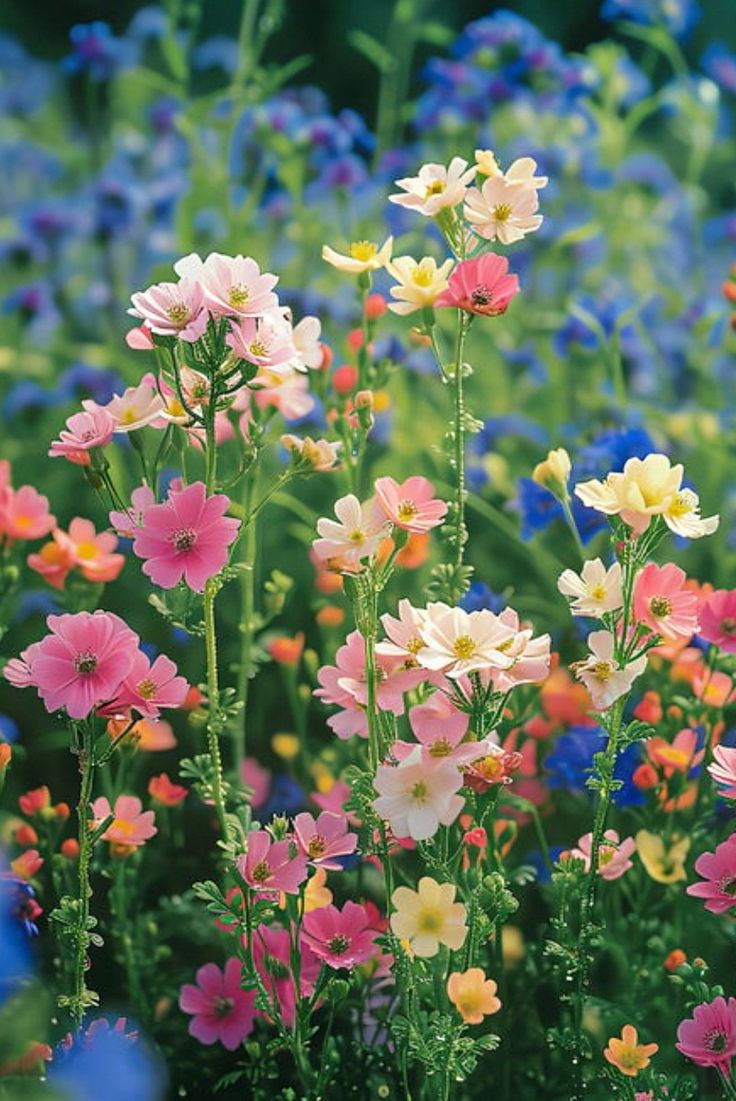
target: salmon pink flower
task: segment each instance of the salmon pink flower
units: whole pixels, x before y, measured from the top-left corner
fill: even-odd
[[[36,849],[28,849],[13,860],[10,864],[11,869],[15,875],[24,880],[31,880],[38,872],[44,864],[44,860]]]
[[[217,574],[228,561],[228,548],[236,538],[241,522],[224,515],[230,504],[228,497],[219,493],[208,497],[203,482],[196,482],[177,492],[171,491],[166,502],[145,508],[142,518],[142,527],[136,532],[133,548],[138,557],[145,559],[143,570],[161,588],[173,588],[182,578],[193,591],[202,592],[207,580]]]
[[[622,1029],[621,1038],[613,1037],[609,1039],[608,1044],[603,1053],[607,1061],[623,1074],[629,1077],[634,1077],[642,1070],[646,1069],[649,1065],[651,1057],[660,1049],[656,1043],[644,1044],[639,1043],[637,1030],[631,1025],[627,1024]]]
[[[334,904],[322,907],[305,914],[302,925],[302,935],[316,956],[333,968],[351,968],[370,959],[378,950],[375,941],[378,933],[370,927],[370,917],[364,906],[348,900],[340,911]]]
[[[495,981],[486,978],[485,972],[481,968],[475,967],[462,972],[453,972],[449,977],[447,983],[447,996],[466,1024],[481,1024],[485,1016],[493,1015],[501,1009],[501,1002],[497,996],[497,985]]]
[[[125,565],[125,556],[115,552],[118,542],[117,537],[110,532],[97,533],[94,525],[91,521],[81,517],[75,517],[70,524],[68,532],[57,529],[54,533],[54,539],[63,554],[71,556],[75,567],[79,569],[85,579],[97,583],[106,583],[116,580]]]
[[[42,546],[38,552],[28,555],[26,560],[28,567],[41,575],[48,584],[57,589],[63,590],[68,576],[76,564],[74,553],[72,548],[61,546],[57,540],[55,532],[55,538]]]
[[[83,411],[73,414],[66,422],[66,428],[61,431],[58,440],[53,441],[48,453],[50,457],[64,457],[69,461],[78,465],[89,465],[91,461],[89,451],[106,446],[112,439],[116,426],[115,420],[108,412],[91,401],[85,401]]]
[[[307,858],[299,852],[293,840],[289,839],[275,841],[267,831],[261,829],[250,832],[247,836],[246,852],[237,859],[237,867],[240,874],[247,884],[255,891],[274,893],[281,891],[291,894],[297,894],[301,883],[307,878]]]
[[[55,527],[56,519],[49,511],[49,499],[42,495],[32,486],[26,485],[14,490],[7,486],[0,497],[0,536],[4,536],[9,540],[31,540],[38,539],[48,534]]]
[[[342,870],[343,865],[340,858],[355,853],[358,839],[357,835],[348,831],[347,817],[326,811],[322,811],[316,820],[309,812],[302,812],[294,817],[294,834],[299,849],[312,865],[332,870]]]
[[[193,278],[182,278],[177,283],[167,282],[152,285],[146,291],[134,293],[131,297],[133,307],[128,309],[128,314],[141,320],[150,332],[164,336],[176,337],[188,343],[193,343],[203,335],[207,327],[208,315],[206,308],[203,287]]]
[[[462,785],[462,777],[455,763],[442,758],[433,758],[419,745],[396,766],[379,764],[373,786],[380,796],[372,802],[376,813],[388,821],[393,834],[399,839],[409,837],[415,840],[426,840],[435,835],[441,824],[447,826],[456,820],[464,805],[464,799],[458,793]]]
[[[736,799],[736,748],[717,746],[713,750],[714,762],[708,766],[708,771],[715,783],[719,785],[718,793],[721,798]]]
[[[682,1021],[678,1027],[676,1048],[687,1058],[700,1067],[715,1067],[726,1077],[730,1076],[731,1062],[736,1052],[736,999],[732,997],[727,1000],[719,995],[712,1002],[699,1005],[694,1009],[692,1018]]]
[[[177,675],[177,667],[166,655],[158,655],[152,663],[146,654],[139,650],[135,657],[130,669],[114,699],[103,709],[104,713],[115,715],[118,711],[136,710],[142,717],[157,718],[162,708],[179,708],[183,705],[189,689],[189,685],[184,677]]]
[[[218,253],[210,253],[203,262],[197,254],[191,254],[179,260],[173,267],[179,277],[197,280],[204,290],[205,302],[211,313],[217,316],[244,317],[258,317],[268,310],[278,306],[278,299],[273,290],[279,278],[271,273],[261,273],[260,267],[254,259],[240,255],[232,257]]]
[[[499,746],[486,741],[479,743],[471,743],[475,750],[475,754],[463,769],[463,783],[474,791],[482,794],[495,785],[508,785],[512,783],[512,775],[522,765],[522,756],[519,752],[505,750]]]
[[[391,523],[401,529],[411,532],[426,532],[439,525],[447,514],[447,503],[434,497],[434,488],[431,482],[420,476],[413,476],[400,484],[390,477],[380,477],[375,481],[376,503]]]
[[[518,278],[515,274],[508,274],[508,259],[492,252],[488,252],[475,259],[460,261],[450,275],[448,289],[439,296],[434,304],[438,307],[451,307],[461,309],[468,313],[489,316],[495,316],[505,313],[511,301],[520,290]]]
[[[467,731],[469,723],[469,715],[457,709],[443,692],[439,691],[433,693],[426,701],[410,708],[408,714],[410,725],[417,740],[427,747],[431,755],[437,757],[450,755],[453,749],[461,743]]]
[[[726,590],[720,589],[711,593],[700,606],[700,627],[699,632],[702,638],[718,647],[726,653],[736,653],[736,590]]]
[[[155,826],[155,813],[150,810],[144,812],[139,798],[129,795],[119,795],[113,808],[106,797],[100,797],[93,802],[92,809],[96,828],[112,815],[113,820],[102,836],[102,840],[128,848],[141,846],[158,832]]]
[[[665,777],[669,778],[676,773],[685,775],[693,768],[702,762],[704,755],[704,749],[698,749],[698,734],[690,728],[686,728],[678,732],[672,743],[661,737],[657,736],[647,739],[645,743],[645,751],[651,763],[662,769]]]
[[[698,630],[698,598],[696,593],[684,587],[687,579],[684,571],[672,563],[660,566],[650,561],[637,576],[634,589],[634,614],[637,621],[647,626],[654,632],[666,638],[682,637],[689,638]]]
[[[562,572],[558,581],[558,589],[564,595],[572,598],[570,609],[572,615],[600,618],[604,613],[619,610],[623,605],[621,565],[617,562],[607,569],[599,558],[586,561],[579,575],[569,568]]]
[[[539,205],[537,188],[524,181],[511,181],[502,175],[490,176],[478,187],[470,187],[465,196],[464,214],[474,233],[479,237],[489,241],[499,240],[505,246],[524,238],[527,234],[538,230],[544,218],[537,213]]]
[[[587,639],[590,654],[588,658],[576,665],[576,675],[589,691],[594,708],[599,711],[603,711],[628,691],[635,679],[644,672],[647,664],[646,656],[642,656],[622,667],[614,657],[615,638],[609,631],[597,631],[590,634]]]
[[[716,914],[723,914],[736,906],[736,832],[724,842],[717,846],[714,852],[705,852],[695,861],[694,868],[704,881],[692,884],[685,889],[687,894],[705,900],[705,909]]]
[[[171,781],[168,774],[164,772],[157,776],[151,777],[148,784],[148,793],[154,801],[162,806],[172,807],[181,804],[188,795],[188,789]]]
[[[405,194],[399,193],[388,196],[390,201],[428,217],[433,217],[447,208],[457,206],[465,197],[469,185],[475,177],[476,170],[474,165],[469,168],[467,162],[456,155],[447,167],[437,163],[427,163],[421,167],[417,176],[404,178],[395,181]]]
[[[257,1012],[255,1006],[256,990],[245,991],[241,988],[242,964],[236,957],[227,959],[223,971],[214,963],[207,963],[196,972],[196,985],[186,984],[180,989],[179,1006],[182,1011],[193,1016],[187,1031],[204,1045],[211,1045],[219,1041],[229,1051],[235,1051],[252,1032]]]
[[[633,865],[630,857],[636,849],[636,843],[633,836],[620,841],[617,831],[610,829],[604,833],[603,843],[599,846],[597,873],[601,878],[611,881],[619,878],[625,874]],[[579,839],[577,847],[571,850],[571,855],[583,861],[586,873],[590,870],[591,862],[592,833],[588,833]]]
[[[53,817],[52,803],[50,790],[48,786],[44,785],[38,788],[30,790],[20,796],[18,801],[21,812],[28,817],[32,817],[38,814],[42,817],[47,818]]]

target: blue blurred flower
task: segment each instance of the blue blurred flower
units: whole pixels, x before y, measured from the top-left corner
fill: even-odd
[[[736,55],[729,49],[725,43],[719,41],[711,43],[701,56],[701,65],[705,73],[723,90],[736,94]]]
[[[467,613],[486,609],[498,614],[506,607],[506,600],[500,595],[496,593],[483,581],[474,581],[466,593],[461,599],[459,604]]]
[[[29,935],[33,935],[35,927],[24,915],[29,897],[34,895],[29,885],[12,874],[4,863],[4,859],[0,853],[0,1006],[32,973],[32,956],[28,941]]]
[[[604,0],[600,12],[601,18],[608,21],[627,20],[645,26],[664,26],[675,38],[685,37],[700,18],[700,8],[696,0]]]
[[[549,787],[563,789],[574,792],[587,792],[586,782],[593,764],[593,759],[596,753],[604,750],[608,736],[599,728],[571,727],[568,731],[558,737],[552,751],[543,762],[544,766],[548,773],[547,782]]]
[[[95,1028],[100,1022],[93,1022],[85,1032],[77,1034],[70,1048],[58,1047],[49,1070],[49,1081],[60,1094],[72,1101],[99,1101],[103,1096],[106,1101],[160,1101],[165,1095],[166,1081],[163,1066],[144,1044],[133,1035],[109,1027]]]

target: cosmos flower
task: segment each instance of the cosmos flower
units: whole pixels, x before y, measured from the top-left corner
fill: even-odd
[[[642,656],[622,667],[614,656],[615,642],[614,636],[609,631],[596,631],[589,635],[587,641],[590,652],[588,658],[576,665],[575,674],[584,684],[590,694],[594,708],[599,711],[603,711],[628,691],[636,678],[644,672],[647,664],[646,655]]]
[[[649,561],[637,576],[634,589],[634,615],[636,620],[664,638],[670,639],[678,637],[689,638],[698,630],[698,595],[685,587],[686,575],[682,569],[671,563],[661,566]]]
[[[348,255],[339,253],[327,245],[322,246],[322,259],[340,271],[351,274],[362,274],[366,272],[374,271],[386,266],[390,260],[393,246],[393,239],[390,235],[382,246],[367,240],[355,241],[349,247]]]
[[[736,998],[718,996],[712,1002],[699,1005],[693,1011],[692,1017],[682,1021],[678,1027],[676,1048],[687,1058],[699,1066],[708,1067],[716,1067],[726,1078],[730,1076],[731,1063],[736,1051]]]
[[[219,1041],[228,1051],[235,1051],[252,1032],[257,1014],[255,1008],[256,990],[242,990],[242,963],[235,957],[228,959],[222,971],[215,963],[204,964],[196,973],[196,985],[188,984],[182,986],[179,997],[179,1006],[182,1012],[192,1015],[188,1032],[203,1044],[211,1045]]]
[[[416,177],[406,177],[395,181],[401,192],[389,196],[390,202],[403,206],[427,217],[433,217],[445,209],[457,206],[465,197],[469,185],[475,177],[475,166],[468,167],[467,162],[456,155],[447,167],[437,163],[427,163],[421,167]]]
[[[390,294],[395,301],[389,303],[389,309],[395,314],[405,316],[433,305],[441,293],[448,289],[448,274],[454,265],[451,257],[438,266],[433,257],[425,257],[418,261],[409,256],[395,257],[387,266],[388,272],[397,280],[397,284],[390,288]]]
[[[449,278],[448,288],[436,299],[435,306],[457,308],[469,313],[487,316],[497,316],[506,312],[511,301],[520,290],[518,278],[515,274],[508,274],[508,259],[493,252],[487,252],[477,258],[461,261],[457,264]]]
[[[441,825],[449,826],[458,817],[464,805],[464,798],[458,794],[463,781],[456,764],[450,760],[432,757],[419,745],[396,766],[379,764],[373,786],[380,796],[372,802],[376,813],[388,821],[393,834],[398,838],[410,837],[416,840],[426,840],[434,835]]]
[[[143,292],[137,292],[131,296],[133,307],[128,310],[129,314],[143,322],[149,332],[164,336],[174,336],[188,343],[192,343],[200,338],[206,330],[208,317],[203,289],[199,282],[191,278],[181,278],[178,283],[166,282],[153,285]]]
[[[526,234],[536,231],[542,225],[543,217],[537,213],[539,203],[536,188],[523,181],[511,182],[501,175],[488,177],[479,187],[471,187],[465,195],[464,214],[474,233],[483,239],[491,241],[497,240],[507,246],[523,238]]]
[[[375,481],[376,503],[393,525],[403,530],[411,532],[426,532],[439,525],[447,514],[447,503],[434,497],[434,486],[426,478],[419,476],[412,476],[400,484],[390,477],[380,477]]]
[[[601,618],[604,613],[619,610],[623,605],[622,578],[620,563],[616,562],[607,569],[599,558],[584,562],[580,575],[569,569],[564,570],[558,581],[558,589],[563,595],[573,598],[570,605],[572,615]]]
[[[716,847],[715,851],[702,853],[694,863],[695,872],[702,877],[702,881],[689,885],[686,889],[687,894],[705,900],[705,909],[716,914],[726,913],[736,905],[736,834],[732,834],[728,839]]]
[[[120,795],[116,800],[113,808],[106,797],[99,797],[92,804],[95,826],[100,826],[111,814],[114,819],[102,835],[101,839],[126,848],[136,848],[141,846],[158,832],[155,826],[155,813],[151,810],[143,812],[142,803],[136,796]]]

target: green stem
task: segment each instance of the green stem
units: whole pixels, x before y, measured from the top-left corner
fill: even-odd
[[[465,523],[466,480],[465,469],[465,403],[463,369],[463,352],[469,324],[466,313],[458,310],[458,327],[452,383],[454,391],[454,453],[453,462],[455,477],[455,506],[453,539],[455,564],[458,568],[462,567],[464,558],[464,549],[467,538],[467,531]]]
[[[255,628],[255,561],[257,545],[257,527],[255,516],[253,505],[258,480],[258,468],[256,464],[245,478],[243,490],[243,523],[245,527],[243,559],[244,568],[240,576],[241,599],[240,638],[240,659],[238,671],[237,698],[242,704],[242,712],[233,727],[233,755],[236,775],[240,777],[241,766],[246,754],[247,738],[247,714],[252,656]]]
[[[74,987],[70,1010],[75,1027],[80,1028],[89,1001],[85,978],[89,937],[90,900],[92,893],[90,882],[90,869],[92,854],[92,843],[90,827],[91,799],[94,771],[94,763],[91,730],[85,722],[82,727],[82,743],[79,749],[78,763],[81,781],[77,807],[79,852],[78,873],[78,917],[75,942],[74,969]]]
[[[224,797],[222,764],[219,739],[222,727],[222,719],[220,711],[215,618],[214,608],[218,585],[217,578],[210,578],[205,584],[203,608],[204,612],[205,640],[207,671],[208,716],[207,725],[208,746],[213,768],[212,787],[214,800],[223,839],[227,839],[227,824]]]

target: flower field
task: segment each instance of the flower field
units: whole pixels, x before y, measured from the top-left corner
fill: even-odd
[[[686,0],[604,0],[586,48],[570,50],[538,29],[521,4],[453,26],[430,0],[396,0],[382,37],[355,27],[344,47],[375,73],[376,98],[369,120],[303,78],[310,61],[278,46],[295,6],[281,0],[232,4],[232,34],[208,33],[206,3],[139,7],[124,31],[99,20],[73,25],[63,57],[50,61],[0,33],[0,255],[0,693],[0,1101],[235,1101],[537,1101],[736,1101],[736,492],[734,484],[736,373],[736,39],[726,3]]]

